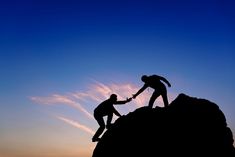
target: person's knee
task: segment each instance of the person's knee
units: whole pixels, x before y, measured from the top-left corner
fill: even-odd
[[[99,112],[95,111],[93,115],[94,115],[94,117],[96,120],[101,118],[102,116]]]
[[[103,125],[100,125],[100,129],[105,129],[105,124],[101,124]]]

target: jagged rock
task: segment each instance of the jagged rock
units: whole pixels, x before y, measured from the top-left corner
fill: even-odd
[[[226,119],[223,113],[216,104],[204,99],[201,99],[190,97],[184,94],[180,94],[167,108],[162,108],[158,107],[151,109],[147,107],[139,108],[132,112],[116,120],[110,129],[105,132],[101,139],[97,144],[94,150],[92,157],[122,157],[147,156],[145,157],[154,156],[158,157],[161,156],[199,156],[207,156],[235,157],[235,149],[233,146],[233,136],[231,131],[226,122]]]

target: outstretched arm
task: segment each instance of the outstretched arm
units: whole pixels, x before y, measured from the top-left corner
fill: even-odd
[[[165,82],[168,86],[169,87],[171,87],[171,85],[167,79],[163,77],[159,76],[159,79]]]
[[[122,101],[117,101],[114,103],[115,105],[118,104],[124,104],[131,101],[133,99],[131,98],[127,98],[126,100]]]
[[[145,84],[144,85],[137,93],[133,95],[133,98],[135,98],[141,93],[149,86]]]

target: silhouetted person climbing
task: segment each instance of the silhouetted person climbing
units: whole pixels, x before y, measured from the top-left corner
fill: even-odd
[[[135,98],[147,88],[150,87],[154,89],[154,91],[149,101],[149,102],[148,106],[152,108],[155,100],[161,95],[163,99],[164,105],[166,108],[168,105],[167,91],[166,87],[161,81],[165,82],[168,86],[169,87],[171,87],[171,85],[164,77],[156,75],[153,75],[149,76],[143,75],[141,78],[141,80],[145,83],[141,89],[135,94],[134,93],[133,98]]]
[[[105,123],[103,118],[104,116],[108,116],[107,118],[107,122],[106,127],[108,130],[111,125],[112,117],[113,117],[113,113],[118,116],[120,117],[121,115],[114,107],[113,105],[122,104],[124,104],[131,101],[132,98],[128,98],[127,100],[123,101],[117,101],[117,95],[115,94],[111,94],[110,98],[104,101],[98,105],[99,106],[95,108],[94,112],[94,116],[98,123],[100,127],[98,129],[92,139],[92,142],[95,142],[100,140],[99,136],[101,135],[105,128]]]

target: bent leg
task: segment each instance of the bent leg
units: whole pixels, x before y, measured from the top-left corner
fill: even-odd
[[[99,137],[103,132],[105,128],[105,124],[102,116],[95,116],[95,118],[97,121],[100,127],[98,129],[94,135],[92,139],[93,142],[98,141]]]
[[[162,95],[163,100],[165,108],[166,107],[169,105],[168,100],[167,93],[165,91]]]
[[[109,129],[110,128],[113,115],[113,113],[110,113],[107,118],[107,123],[106,128]]]
[[[158,96],[160,96],[160,93],[156,91],[155,90],[151,97],[149,101],[148,107],[149,106],[151,108],[152,108],[155,101]]]

